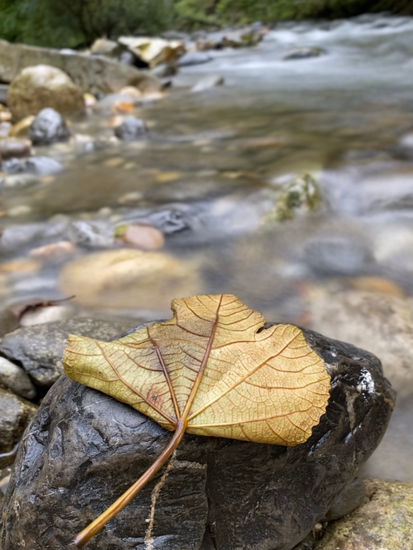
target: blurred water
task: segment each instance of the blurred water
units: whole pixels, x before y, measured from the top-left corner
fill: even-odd
[[[73,144],[56,146],[36,152],[53,156],[65,164],[65,171],[53,178],[44,178],[40,185],[18,190],[6,189],[1,205],[2,225],[20,232],[30,223],[31,240],[18,240],[4,252],[4,264],[26,257],[34,247],[53,241],[59,220],[78,219],[93,220],[109,227],[138,218],[145,213],[168,209],[187,220],[189,228],[166,237],[165,251],[197,275],[186,288],[185,280],[179,287],[179,293],[230,291],[269,318],[306,324],[311,295],[348,289],[359,277],[369,278],[372,289],[389,291],[385,281],[395,284],[393,293],[411,300],[413,292],[413,149],[401,143],[413,130],[413,18],[366,16],[332,23],[284,24],[270,31],[258,46],[248,49],[214,51],[211,63],[181,69],[166,99],[142,106],[140,113],[150,128],[149,138],[139,143],[112,143],[107,114],[95,114],[73,125],[73,131],[90,135],[98,146],[89,154],[79,155]],[[67,260],[42,260],[36,270],[0,268],[0,296],[5,304],[37,296],[56,298],[65,294],[57,285],[59,273]],[[303,173],[312,173],[319,182],[324,204],[320,210],[280,224],[264,221],[274,206],[280,184]],[[157,278],[145,286],[146,305],[131,291],[130,308],[119,312],[139,316],[167,315],[169,300],[174,297],[175,287],[160,294]],[[197,94],[189,92],[189,87],[209,73],[223,75],[226,85]],[[297,47],[317,47],[325,52],[318,57],[284,61],[283,56]],[[390,467],[388,477],[409,478],[413,473],[405,465],[409,446],[397,439],[403,472],[396,475]],[[76,256],[92,252],[93,247],[79,247]],[[105,310],[104,292],[99,305]]]

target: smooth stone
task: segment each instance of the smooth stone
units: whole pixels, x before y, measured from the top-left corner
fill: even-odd
[[[104,340],[110,340],[121,333],[126,332],[137,325],[138,321],[134,319],[121,318],[115,323],[111,320],[84,318],[73,318],[62,321],[35,325],[19,328],[5,335],[0,342],[0,353],[12,361],[20,363],[35,385],[42,387],[49,387],[56,381],[63,371],[61,360],[66,339],[69,333],[78,333]]]
[[[93,43],[90,48],[90,53],[93,55],[102,55],[112,57],[117,57],[121,53],[124,48],[119,44],[115,41],[103,37],[101,38],[97,38]]]
[[[39,178],[35,174],[21,173],[19,171],[16,173],[12,173],[4,178],[2,186],[7,189],[21,189],[30,187],[38,185],[41,183]],[[17,165],[13,164],[12,170],[17,169]],[[8,163],[9,162],[15,159],[9,159]],[[19,168],[21,165],[19,162]]]
[[[40,59],[47,64],[60,69],[69,75],[78,87],[84,92],[107,94],[112,93],[127,85],[136,85],[143,90],[150,88],[160,90],[161,82],[153,76],[134,67],[127,66],[107,57],[88,55],[71,51],[64,52],[49,48],[44,48],[22,44],[13,44],[0,39],[0,81],[11,82],[23,69],[37,64]],[[32,114],[36,114],[42,107],[57,107],[53,105],[43,105]],[[64,112],[57,108],[59,112]]]
[[[365,480],[365,486],[366,496],[362,505],[350,514],[343,518],[330,524],[321,540],[315,544],[314,550],[397,550],[413,548],[413,483],[403,483],[395,481],[371,480]]]
[[[0,161],[13,157],[20,157],[29,156],[31,149],[31,142],[28,140],[23,140],[12,138],[7,138],[5,139],[0,139]]]
[[[124,141],[133,141],[141,138],[147,133],[147,129],[145,124],[143,120],[139,118],[132,116],[127,116],[119,125],[115,127],[114,132],[116,137]]]
[[[1,385],[18,395],[27,399],[33,399],[36,395],[36,391],[34,386],[26,372],[22,368],[3,357],[0,357],[0,385]]]
[[[62,116],[55,110],[51,108],[44,108],[38,113],[30,126],[28,134],[34,145],[49,145],[56,142],[59,142],[68,140],[70,136],[69,130]]]
[[[318,57],[326,53],[324,49],[316,47],[301,47],[293,50],[284,55],[283,58],[285,60],[294,60],[305,59],[314,57]]]
[[[0,388],[0,468],[3,467],[13,461],[12,455],[8,456],[2,456],[3,452],[6,455],[10,452],[19,440],[30,419],[35,413],[37,409],[33,404],[4,389]]]
[[[55,67],[47,65],[36,65],[34,66],[25,68],[21,72],[12,82],[8,90],[7,101],[9,107],[15,119],[19,120],[29,115],[35,115],[44,108],[50,107],[63,114],[68,115],[72,115],[84,112],[84,105],[83,92],[71,79],[66,73]]]
[[[302,540],[336,503],[337,497],[354,478],[360,466],[373,451],[383,434],[391,412],[394,395],[387,381],[383,378],[379,361],[370,353],[306,330],[307,341],[326,361],[332,377],[332,391],[327,411],[307,442],[294,447],[258,444],[218,438],[207,438],[185,435],[168,469],[162,471],[87,546],[92,550],[107,548],[114,550],[133,549],[198,550],[202,546],[219,550],[289,550]],[[41,548],[66,549],[75,534],[97,516],[143,473],[171,438],[171,434],[130,407],[100,393],[62,377],[48,393],[21,444],[3,510],[2,544],[7,548]],[[157,495],[151,522],[151,504]]]
[[[191,89],[191,91],[196,93],[205,91],[216,87],[224,84],[224,78],[220,75],[208,75],[197,82]]]
[[[54,159],[46,156],[36,156],[28,158],[25,162],[25,168],[28,172],[39,175],[52,175],[61,172],[64,168],[62,164]]]
[[[115,237],[130,245],[143,250],[156,250],[162,248],[164,244],[164,237],[161,231],[147,224],[142,224],[136,223],[129,225],[120,225],[115,228]]]
[[[184,262],[167,253],[155,251],[143,251],[125,248],[92,253],[68,263],[62,269],[59,279],[59,286],[64,295],[76,295],[76,302],[83,305],[100,309],[137,309],[146,311],[150,310],[158,315],[167,314],[171,298],[175,296],[196,294],[201,285],[197,274],[196,265],[189,261]]]

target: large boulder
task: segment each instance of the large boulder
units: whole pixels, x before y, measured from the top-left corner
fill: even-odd
[[[149,91],[159,90],[162,85],[160,81],[154,76],[106,57],[83,54],[71,51],[63,53],[57,50],[19,44],[13,44],[0,39],[0,82],[12,82],[24,68],[40,64],[46,64],[61,69],[70,76],[77,86],[81,88],[83,92],[98,93],[110,93],[115,92],[127,85],[137,85],[142,91],[151,90]]]
[[[88,549],[134,550],[244,550],[289,550],[302,540],[333,506],[337,510],[337,500],[381,439],[392,411],[394,395],[382,372],[379,360],[367,352],[309,331],[304,331],[308,344],[321,355],[328,366],[332,385],[330,401],[325,414],[307,442],[295,447],[257,444],[227,439],[185,436],[167,468],[163,469],[88,545]],[[100,513],[134,482],[162,451],[172,436],[151,420],[112,398],[62,377],[48,393],[22,441],[3,509],[1,543],[3,548],[49,548],[55,550],[73,548],[70,542],[75,534]]]
[[[84,108],[84,102],[82,90],[75,84],[68,75],[58,68],[47,65],[38,65],[25,68],[12,82],[8,90],[7,99],[8,105],[15,119],[21,119],[27,116],[36,114],[43,109],[48,107],[67,115],[73,115],[83,112]]]

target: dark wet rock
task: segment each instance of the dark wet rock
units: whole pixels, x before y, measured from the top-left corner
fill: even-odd
[[[349,515],[329,525],[321,540],[314,544],[313,550],[396,550],[413,548],[413,533],[412,529],[413,517],[413,484],[394,481],[372,480],[364,480],[366,496],[362,505]]]
[[[202,64],[206,63],[212,60],[214,58],[210,54],[200,51],[190,51],[185,54],[179,59],[177,63],[178,67],[182,67]]]
[[[29,137],[35,145],[48,145],[56,142],[65,141],[70,137],[70,132],[62,116],[55,110],[51,108],[43,108],[36,116],[29,129]]]
[[[25,400],[4,389],[0,388],[0,468],[8,464],[13,457],[11,452],[20,438],[29,421],[36,411],[37,407]]]
[[[337,496],[354,478],[360,465],[368,458],[382,437],[391,412],[394,394],[382,375],[380,363],[374,356],[350,345],[328,339],[306,330],[307,342],[326,360],[332,379],[331,397],[326,413],[306,444],[293,447],[255,444],[226,439],[185,436],[162,483],[157,499],[151,536],[153,548],[165,550],[200,550],[205,530],[205,547],[220,550],[289,550],[307,535],[336,502]],[[2,542],[5,548],[36,548],[67,549],[72,536],[99,514],[139,476],[159,454],[171,437],[169,433],[131,408],[107,396],[62,377],[49,392],[21,444],[14,473],[6,496],[3,517]],[[90,549],[145,549],[152,496],[164,470],[99,534],[87,544]]]
[[[27,399],[33,399],[36,395],[36,391],[34,386],[26,372],[22,368],[5,358],[0,356],[0,385],[10,390],[16,394]]]
[[[413,160],[413,133],[408,133],[403,136],[399,141],[395,149],[396,154],[402,158],[409,160]]]
[[[145,124],[143,120],[139,118],[132,116],[127,116],[120,125],[116,126],[114,130],[115,136],[124,141],[133,141],[141,138],[147,133],[147,129]]]
[[[3,337],[0,343],[0,354],[21,365],[26,372],[31,378],[35,385],[42,386],[51,386],[63,371],[61,361],[65,341],[69,333],[78,333],[105,340],[111,340],[116,336],[136,326],[138,320],[122,318],[115,322],[102,319],[80,318],[73,318],[68,320],[52,323],[48,323],[19,328]]]
[[[220,75],[208,75],[196,83],[191,89],[192,92],[201,92],[224,84],[224,78]]]
[[[26,156],[30,155],[31,145],[30,141],[26,140],[11,138],[7,138],[5,139],[0,139],[0,162],[13,157],[17,158]]]
[[[332,237],[312,238],[305,243],[304,248],[304,255],[306,263],[319,275],[339,275],[344,276],[358,274],[365,272],[367,267],[373,264],[373,258],[367,245],[362,242],[356,242],[352,239],[341,236],[330,236]]]
[[[318,57],[326,53],[322,48],[314,47],[301,47],[293,50],[284,55],[283,60],[293,60],[304,59],[314,57]]]
[[[39,175],[51,175],[59,173],[63,170],[63,165],[54,159],[50,157],[44,156],[29,157],[25,162],[25,167],[28,172]]]
[[[40,59],[47,64],[60,69],[69,75],[75,83],[83,92],[98,93],[111,93],[129,84],[138,86],[140,89],[155,88],[161,89],[161,84],[154,76],[106,57],[82,54],[69,51],[64,52],[52,49],[20,44],[12,44],[4,40],[0,40],[0,81],[10,82],[25,68],[38,64]],[[56,107],[55,105],[42,105],[33,114],[37,113],[42,107],[51,106]],[[63,112],[58,108],[58,112]]]
[[[0,103],[2,104],[6,104],[7,93],[8,89],[8,85],[6,84],[0,83]]]

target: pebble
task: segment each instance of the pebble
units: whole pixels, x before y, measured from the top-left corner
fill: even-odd
[[[116,137],[124,141],[133,141],[141,138],[146,134],[147,130],[146,126],[143,120],[139,118],[131,116],[127,116],[121,124],[115,127],[114,132]]]
[[[59,259],[73,254],[76,250],[75,246],[72,242],[68,241],[59,241],[34,248],[29,252],[29,255],[35,257],[51,259]]]
[[[34,145],[49,145],[57,142],[69,140],[70,135],[69,130],[62,116],[55,110],[51,108],[43,108],[36,116],[30,126],[28,134]]]
[[[115,237],[116,237],[124,242],[142,250],[156,250],[162,248],[164,244],[164,237],[161,231],[147,224],[136,223],[129,225],[121,225],[115,228]]]
[[[14,363],[3,357],[0,357],[0,384],[18,395],[27,399],[33,399],[36,395],[36,391],[34,386],[26,372],[20,367]]]

